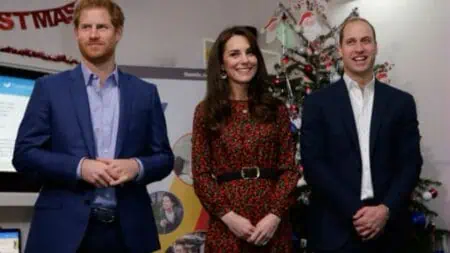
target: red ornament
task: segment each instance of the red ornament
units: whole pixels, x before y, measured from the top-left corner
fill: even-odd
[[[438,191],[436,189],[432,188],[428,191],[431,193],[433,199],[437,197],[438,195]]]
[[[293,104],[291,104],[289,108],[292,113],[298,114],[299,113],[299,109],[297,105]]]
[[[276,78],[273,80],[273,84],[278,85],[280,84],[280,79],[279,78]]]
[[[285,56],[286,57],[283,57],[281,61],[282,61],[283,64],[288,64],[289,62],[289,57]]]
[[[312,91],[310,87],[308,85],[306,88],[306,94],[309,95]]]
[[[436,189],[433,188],[429,189],[429,190],[422,193],[422,198],[426,201],[433,199],[435,199],[438,195],[438,191]]]
[[[313,69],[313,67],[312,66],[308,64],[309,65],[305,65],[304,67],[304,71],[309,74],[310,73],[312,73]]]
[[[379,72],[376,74],[376,78],[379,80],[386,78],[387,78],[387,73],[385,72]]]

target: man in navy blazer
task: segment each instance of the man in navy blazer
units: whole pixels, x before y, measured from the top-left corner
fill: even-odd
[[[344,65],[344,73],[343,78],[329,87],[314,93],[307,97],[304,106],[301,134],[301,152],[305,178],[312,189],[310,204],[309,231],[308,245],[315,253],[328,252],[350,252],[354,253],[381,252],[400,252],[406,240],[408,227],[412,219],[407,210],[411,194],[419,178],[422,162],[419,143],[420,139],[415,103],[413,97],[407,93],[380,82],[374,78],[373,69],[377,48],[375,29],[366,19],[354,18],[345,22],[340,33],[340,52]]]
[[[124,16],[119,6],[110,0],[80,0],[74,12],[74,30],[82,57],[82,63],[74,69],[42,78],[37,80],[19,129],[14,152],[13,163],[17,170],[43,181],[43,186],[37,200],[26,247],[25,253],[91,253],[95,252],[122,253],[147,253],[161,248],[146,185],[164,178],[170,173],[173,165],[173,154],[168,140],[165,120],[159,96],[155,85],[147,83],[134,76],[121,72],[115,64],[115,48],[122,35]]]

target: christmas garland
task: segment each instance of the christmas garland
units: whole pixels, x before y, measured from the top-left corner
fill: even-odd
[[[62,54],[55,55],[51,55],[44,53],[46,52],[31,50],[33,49],[18,49],[8,46],[9,47],[4,47],[0,48],[0,52],[8,53],[13,54],[30,57],[34,58],[38,58],[43,60],[57,62],[63,62],[70,65],[74,65],[79,64],[79,61],[77,60]]]

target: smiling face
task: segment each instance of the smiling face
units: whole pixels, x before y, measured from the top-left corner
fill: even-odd
[[[344,28],[342,40],[339,50],[344,64],[344,72],[353,79],[370,79],[373,74],[373,68],[377,52],[377,45],[372,28],[366,22],[359,20],[348,23]]]
[[[82,11],[80,15],[79,24],[75,29],[75,33],[81,54],[85,60],[94,64],[100,64],[113,59],[116,46],[120,39],[122,34],[122,28],[115,28],[112,23],[110,13],[104,8],[90,8]]]
[[[252,50],[250,45],[246,37],[239,35],[233,35],[225,44],[223,55],[223,70],[227,73],[229,84],[233,86],[233,85],[242,86],[248,87],[249,83],[253,78],[257,71],[258,65],[258,61],[256,56]]]
[[[173,203],[171,199],[169,198],[171,197],[165,196],[164,196],[162,200],[162,206],[164,210],[168,210],[173,208]]]

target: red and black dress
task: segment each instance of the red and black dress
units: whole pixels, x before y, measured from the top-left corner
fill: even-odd
[[[247,101],[231,101],[232,112],[231,117],[219,131],[217,135],[209,136],[205,127],[204,120],[205,113],[204,104],[200,102],[195,111],[193,128],[192,165],[195,191],[205,209],[210,215],[210,221],[206,239],[205,251],[211,253],[223,252],[230,253],[246,252],[271,253],[275,252],[288,253],[292,251],[292,240],[291,227],[288,220],[288,208],[295,200],[291,194],[295,188],[300,174],[295,166],[294,155],[294,144],[289,128],[290,124],[287,110],[284,105],[280,105],[277,115],[277,120],[272,123],[263,123],[257,122],[249,117]],[[254,226],[267,214],[272,213],[281,218],[280,224],[272,239],[264,246],[256,246],[236,237],[219,218],[231,211],[249,219]],[[272,168],[280,171],[280,175],[277,180],[271,179],[240,179],[226,182],[219,184],[211,175],[218,176],[224,173],[240,171],[244,167],[251,167],[256,166],[263,168]]]

